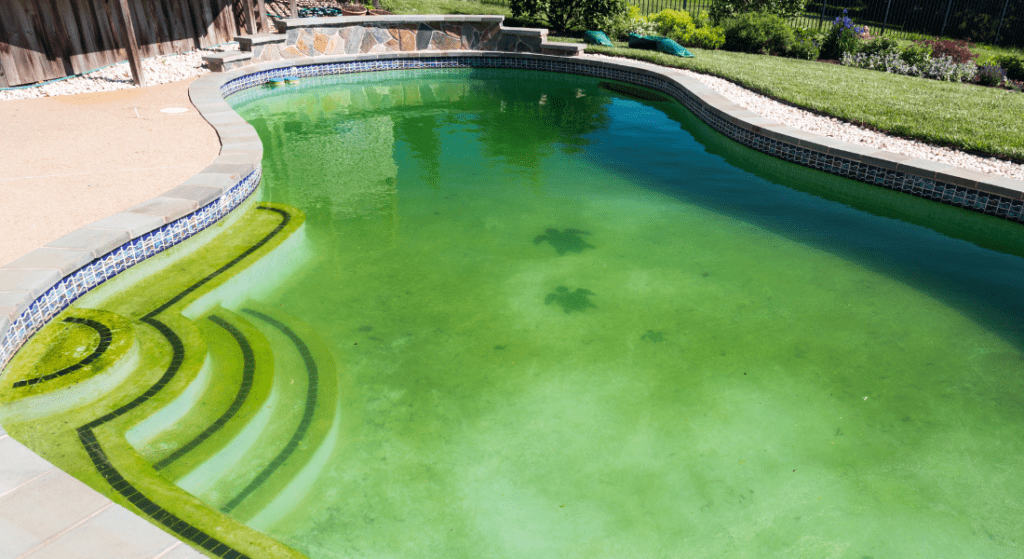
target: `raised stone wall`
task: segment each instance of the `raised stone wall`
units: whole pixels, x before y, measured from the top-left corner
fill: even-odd
[[[284,20],[277,22],[279,34],[243,37],[238,37],[243,50],[252,52],[252,59],[233,61],[223,69],[256,63],[337,55],[421,51],[445,51],[464,50],[549,53],[571,55],[580,53],[579,45],[553,45],[546,42],[547,29],[508,28],[502,26],[503,16],[366,16],[362,17],[312,18]]]

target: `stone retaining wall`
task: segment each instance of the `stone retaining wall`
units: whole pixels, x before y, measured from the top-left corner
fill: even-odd
[[[547,30],[502,27],[503,16],[368,16],[364,17],[308,18],[297,20],[283,20],[278,22],[279,34],[251,43],[252,63],[351,54],[421,51],[477,50],[481,51],[542,52],[547,35]]]

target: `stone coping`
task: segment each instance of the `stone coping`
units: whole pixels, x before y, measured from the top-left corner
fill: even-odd
[[[30,335],[81,295],[125,269],[176,244],[223,218],[255,190],[261,175],[262,145],[255,131],[225,100],[228,95],[260,86],[273,77],[391,70],[490,67],[554,71],[620,80],[659,90],[677,99],[713,128],[754,149],[834,174],[1024,223],[1024,182],[847,143],[781,125],[742,108],[697,81],[642,62],[627,60],[570,59],[542,54],[465,51],[434,51],[335,56],[266,63],[203,77],[192,84],[188,92],[194,105],[218,132],[223,147],[218,158],[208,168],[157,198],[86,226],[0,268],[0,369]],[[203,555],[60,471],[6,435],[0,427],[5,469],[0,470],[0,524],[12,525],[14,521],[36,522],[38,510],[50,523],[33,533],[31,545],[13,556],[57,554],[62,549],[103,551],[136,544],[145,550],[139,556],[193,559]],[[309,26],[322,26],[324,22],[309,22]],[[10,543],[0,535],[0,546]]]
[[[253,45],[276,43],[282,42],[286,40],[287,36],[281,33],[263,33],[265,34],[243,35],[235,36],[234,40],[239,43],[242,50],[250,50]]]
[[[276,20],[275,24],[280,32],[295,29],[317,27],[335,27],[378,23],[401,24],[407,24],[437,22],[464,23],[470,22],[485,23],[500,23],[504,21],[504,16],[486,15],[394,15],[368,16],[351,16],[308,18],[286,19]]]

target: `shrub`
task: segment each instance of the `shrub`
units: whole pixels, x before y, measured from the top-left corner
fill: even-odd
[[[877,54],[853,53],[844,53],[840,61],[844,65],[875,70],[904,75],[920,76],[921,72],[918,68],[905,62],[899,54],[900,53],[888,53]]]
[[[650,35],[655,33],[654,25],[647,20],[642,14],[638,6],[630,4],[626,4],[623,10],[608,18],[601,30],[605,31],[608,36],[614,40],[623,38],[630,33],[634,33],[640,35]]]
[[[711,49],[720,48],[725,42],[724,30],[720,27],[710,27],[710,19],[707,12],[698,12],[696,20],[685,11],[679,11],[667,9],[648,17],[656,27],[657,32],[670,38],[682,45]]]
[[[978,55],[970,51],[969,47],[970,43],[966,41],[948,40],[941,40],[937,38],[933,40],[915,41],[916,44],[922,44],[930,47],[932,58],[938,58],[947,57],[959,64],[963,64],[975,59]]]
[[[726,41],[724,29],[719,26],[707,26],[698,28],[686,35],[676,41],[687,46],[693,46],[706,49],[717,49],[723,47]]]
[[[931,79],[960,82],[973,79],[977,71],[976,65],[971,61],[961,64],[956,63],[951,57],[945,57],[934,59],[926,57],[919,65],[909,64],[900,54],[891,52],[882,54],[844,53],[840,62],[845,65],[906,75],[919,76]]]
[[[820,55],[820,50],[813,40],[798,40],[792,44],[786,56],[793,58],[809,60],[816,60]]]
[[[900,58],[910,65],[915,67],[924,68],[931,58],[931,47],[922,43],[915,43],[907,46],[904,50],[900,52]]]
[[[791,18],[803,11],[807,0],[713,0],[710,12],[710,17],[716,24],[723,25],[725,21],[744,13],[756,12],[776,15],[783,18]]]
[[[973,80],[977,71],[977,67],[973,61],[969,60],[964,63],[957,63],[952,57],[945,56],[931,59],[929,67],[923,68],[923,77],[937,80],[955,82],[960,82]]]
[[[771,54],[784,54],[788,52],[795,41],[794,31],[782,17],[773,14],[752,12],[741,14],[727,21],[725,25],[725,48],[729,50],[745,52]]]
[[[673,29],[680,28],[684,28],[690,25],[694,25],[694,21],[688,12],[669,9],[665,9],[655,14],[648,16],[648,20],[655,24],[657,32],[662,35],[668,36]]]
[[[793,30],[796,41],[812,41],[816,44],[821,44],[822,34],[817,29],[809,28],[793,28]]]
[[[535,18],[541,16],[545,17],[550,27],[557,32],[563,32],[571,28],[601,29],[611,20],[626,9],[624,0],[510,0],[509,6],[513,16],[517,18],[526,17]]]
[[[1024,81],[1024,57],[1017,56],[1009,54],[995,56],[994,61],[1006,71],[1006,77],[1012,80]]]
[[[821,57],[827,59],[840,59],[844,53],[856,53],[860,42],[859,36],[865,31],[862,27],[855,26],[853,21],[847,15],[845,8],[842,16],[835,18],[821,45]]]
[[[979,66],[976,76],[980,84],[988,86],[998,86],[1003,84],[1006,80],[1007,72],[997,64],[984,64]]]
[[[862,45],[860,52],[869,55],[899,53],[899,44],[895,39],[888,37],[879,37],[874,39],[873,39]]]

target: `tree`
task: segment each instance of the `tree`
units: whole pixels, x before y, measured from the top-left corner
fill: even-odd
[[[608,20],[626,9],[625,0],[510,0],[510,6],[513,17],[517,18],[524,17],[534,18],[543,16],[554,31],[561,32],[573,28],[580,27],[590,30],[597,30],[605,26]]]
[[[720,24],[726,20],[739,14],[751,12],[757,12],[773,14],[787,19],[796,16],[804,10],[807,0],[713,0],[709,15],[716,24]]]

